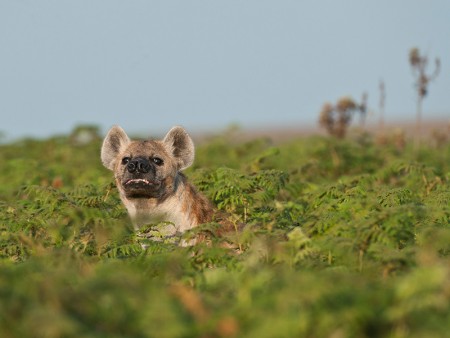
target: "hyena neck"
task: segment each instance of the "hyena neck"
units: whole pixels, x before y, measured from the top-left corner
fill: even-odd
[[[175,179],[170,193],[159,198],[138,198],[130,199],[122,195],[121,197],[136,228],[138,229],[144,225],[166,221],[174,224],[178,232],[183,232],[196,226],[199,224],[211,221],[213,213],[213,209],[209,201],[201,194],[189,183],[184,175],[180,173]]]

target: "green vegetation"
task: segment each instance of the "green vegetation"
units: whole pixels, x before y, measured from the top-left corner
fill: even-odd
[[[408,145],[399,148],[392,142],[376,145],[368,135],[340,140],[320,137],[303,138],[275,146],[269,140],[259,139],[244,143],[232,143],[232,135],[224,134],[199,145],[194,166],[186,174],[219,208],[227,211],[232,222],[245,225],[241,232],[218,236],[218,224],[207,224],[192,231],[208,233],[212,243],[180,248],[168,240],[150,241],[132,231],[124,208],[121,204],[110,172],[102,167],[99,157],[101,140],[94,128],[78,128],[70,135],[40,141],[26,140],[0,146],[0,337],[432,337],[446,337],[450,329],[450,144],[441,145],[439,149],[422,144],[419,150]],[[148,246],[144,251],[141,245],[144,240]]]

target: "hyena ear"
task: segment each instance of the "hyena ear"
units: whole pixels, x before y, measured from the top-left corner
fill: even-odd
[[[195,150],[193,141],[183,127],[175,126],[170,130],[164,138],[163,142],[169,151],[175,158],[178,162],[178,169],[183,170],[189,167],[193,163],[195,154]]]
[[[105,138],[101,150],[101,159],[104,166],[110,170],[114,170],[114,163],[117,157],[120,153],[124,151],[130,142],[129,138],[122,128],[116,125],[111,128]]]

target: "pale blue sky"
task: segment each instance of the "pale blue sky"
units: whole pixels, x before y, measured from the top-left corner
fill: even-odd
[[[384,78],[387,93],[386,104],[387,120],[415,118],[415,97],[412,74],[408,62],[408,50],[415,45],[432,58],[439,56],[442,62],[441,74],[430,87],[430,94],[424,101],[425,117],[450,119],[450,1],[388,0],[366,1],[356,0],[274,1],[258,0],[196,1],[51,0],[0,0],[0,130],[10,138],[30,136],[44,137],[56,133],[66,133],[79,123],[97,124],[104,131],[114,124],[120,124],[129,132],[159,134],[174,125],[183,125],[191,131],[219,130],[234,122],[244,127],[295,126],[316,125],[319,110],[325,101],[333,101],[346,94],[358,99],[365,90],[369,93],[369,107],[378,111],[379,80]]]

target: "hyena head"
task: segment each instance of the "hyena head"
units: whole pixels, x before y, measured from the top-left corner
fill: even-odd
[[[194,145],[191,138],[182,127],[173,127],[162,140],[131,141],[122,128],[114,125],[108,133],[103,142],[101,153],[101,159],[104,166],[114,172],[117,186],[122,197],[128,199],[154,198],[162,201],[176,190],[177,178],[178,173],[192,164],[194,159]]]

